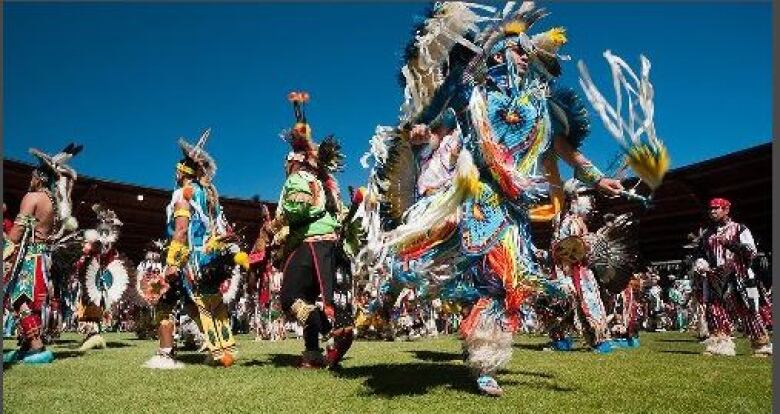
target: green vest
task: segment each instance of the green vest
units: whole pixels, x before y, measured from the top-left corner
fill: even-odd
[[[333,215],[325,210],[325,194],[323,184],[312,174],[305,171],[299,171],[290,175],[283,186],[281,207],[290,227],[290,235],[296,238],[335,233],[339,227],[339,223]],[[313,203],[295,201],[295,194],[304,194],[313,197]]]

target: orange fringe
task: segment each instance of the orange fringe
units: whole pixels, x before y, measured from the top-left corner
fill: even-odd
[[[476,325],[479,315],[486,309],[492,299],[482,297],[475,303],[471,310],[469,314],[461,323],[459,331],[461,338],[465,338],[471,335]]]
[[[457,221],[453,219],[447,219],[444,223],[435,226],[427,232],[413,240],[399,251],[399,256],[404,260],[411,260],[419,257],[431,248],[441,243],[449,238],[453,234],[457,227]]]

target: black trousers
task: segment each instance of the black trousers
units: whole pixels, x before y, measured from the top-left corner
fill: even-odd
[[[281,304],[284,311],[289,314],[294,301],[300,299],[309,304],[314,304],[321,294],[325,306],[333,307],[333,290],[335,282],[336,258],[335,253],[336,245],[335,241],[302,242],[290,255],[283,270],[283,278],[280,293]],[[319,309],[316,309],[309,314],[304,326],[304,334],[305,350],[310,351],[315,351],[319,349],[319,334],[325,335],[331,330],[332,326],[323,312]]]
[[[314,304],[321,293],[325,305],[333,307],[333,291],[335,280],[335,255],[336,241],[330,241],[302,242],[290,255],[283,270],[283,278],[280,293],[281,306],[285,312],[290,312],[291,306],[298,298],[309,304]]]

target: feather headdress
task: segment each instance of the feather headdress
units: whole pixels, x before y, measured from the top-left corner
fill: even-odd
[[[206,152],[205,147],[206,142],[210,136],[211,130],[209,127],[201,135],[195,145],[188,143],[184,138],[180,138],[178,142],[184,157],[183,163],[179,163],[179,168],[185,167],[193,170],[190,174],[211,181],[215,175],[217,170],[217,166],[213,158]]]
[[[84,238],[89,242],[100,242],[102,246],[101,248],[106,250],[111,248],[118,239],[120,231],[120,227],[124,224],[118,218],[114,211],[99,204],[93,204],[92,209],[97,215],[98,222],[94,229],[89,229],[84,232]]]
[[[533,2],[526,1],[516,8],[516,2],[508,2],[499,16],[496,17],[497,22],[483,30],[477,39],[477,43],[481,44],[484,52],[491,55],[501,52],[510,45],[520,46],[530,59],[530,64],[540,72],[549,78],[558,77],[561,73],[558,51],[560,47],[568,41],[565,29],[561,27],[556,27],[544,32],[530,35],[529,31],[534,24],[550,14],[543,8],[537,8]]]
[[[55,202],[56,216],[55,230],[49,240],[58,240],[65,236],[65,233],[75,231],[78,227],[78,222],[72,215],[72,209],[71,194],[73,186],[77,178],[77,172],[67,164],[73,157],[82,151],[83,146],[70,143],[61,152],[51,156],[35,148],[29,148],[30,154],[37,158],[39,164],[33,173],[45,182],[46,186],[52,193]]]
[[[306,119],[305,110],[305,105],[310,99],[308,92],[301,92],[293,91],[288,94],[288,100],[292,103],[295,117],[295,123],[292,129],[283,135],[292,147],[294,152],[313,152],[317,149],[312,140],[312,131],[310,126]]]
[[[38,171],[45,174],[54,181],[61,175],[67,175],[74,180],[78,177],[74,169],[67,164],[73,157],[82,151],[83,146],[70,143],[61,151],[55,155],[51,156],[35,148],[30,148],[28,152],[37,159],[39,164],[37,168]]]
[[[108,225],[114,227],[119,227],[123,225],[114,211],[103,206],[99,204],[93,204],[92,209],[96,214],[99,222],[102,224]]]
[[[310,97],[308,93],[295,91],[288,94],[288,100],[292,103],[295,117],[295,123],[291,130],[283,132],[282,136],[291,145],[292,149],[286,160],[307,163],[322,175],[343,171],[345,157],[342,151],[341,145],[333,134],[326,136],[319,145],[313,141],[311,127],[306,118],[305,109],[305,104],[309,101]]]

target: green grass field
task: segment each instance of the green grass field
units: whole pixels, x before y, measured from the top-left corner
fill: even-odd
[[[752,358],[744,339],[739,338],[736,358],[700,356],[701,346],[687,333],[642,333],[640,349],[618,351],[609,355],[597,355],[581,349],[566,354],[543,351],[544,337],[517,336],[512,363],[498,377],[506,392],[503,398],[489,398],[476,394],[466,366],[460,359],[460,344],[453,336],[412,342],[356,342],[340,373],[295,369],[302,342],[294,340],[279,342],[255,342],[248,336],[239,336],[239,355],[236,365],[227,369],[201,365],[202,355],[182,352],[179,358],[190,364],[182,370],[154,371],[141,367],[157,346],[150,340],[138,340],[131,334],[107,334],[109,349],[78,353],[78,335],[67,334],[52,348],[58,360],[47,366],[14,365],[3,369],[3,411],[7,413],[234,413],[279,412],[529,412],[546,413],[663,412],[722,412],[767,413],[771,411],[771,359]],[[14,347],[14,341],[4,341],[4,350]]]

